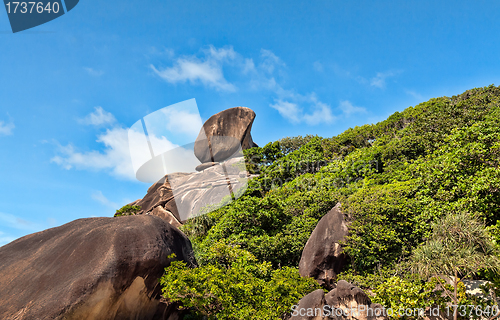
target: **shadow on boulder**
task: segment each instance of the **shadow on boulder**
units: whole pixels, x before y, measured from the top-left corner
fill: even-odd
[[[61,226],[26,236],[0,248],[0,319],[7,319],[164,319],[175,319],[175,309],[160,301],[161,290],[158,280],[170,262],[167,257],[172,253],[192,266],[197,266],[190,243],[184,234],[160,218],[153,216],[126,216],[115,218],[98,218],[80,219]]]

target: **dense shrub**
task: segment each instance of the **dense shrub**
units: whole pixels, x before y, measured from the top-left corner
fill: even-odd
[[[119,209],[118,209],[114,215],[116,217],[121,216],[134,215],[141,211],[141,207],[140,206],[132,205],[126,205]]]
[[[189,269],[183,261],[174,261],[166,269],[161,281],[163,296],[172,302],[177,302],[181,304],[182,308],[191,310],[191,318],[202,319],[204,315],[209,319],[228,320],[251,319],[257,320],[266,319],[283,319],[290,311],[290,307],[295,304],[306,294],[319,287],[314,279],[300,277],[297,269],[288,267],[273,269],[269,262],[260,262],[250,253],[237,247],[229,246],[219,242],[209,250],[208,263],[194,269]]]
[[[310,136],[284,139],[244,151],[248,170],[254,174],[244,195],[229,205],[189,221],[182,227],[192,241],[201,269],[194,271],[184,270],[179,263],[174,264],[178,270],[170,274],[197,272],[213,273],[216,279],[225,274],[232,278],[231,271],[246,265],[265,266],[270,273],[297,268],[304,245],[320,218],[339,201],[349,221],[349,235],[342,244],[350,259],[350,264],[340,278],[375,279],[368,286],[379,294],[379,300],[394,305],[421,305],[425,299],[432,299],[429,284],[408,276],[411,271],[396,272],[431,232],[430,224],[450,212],[469,212],[482,220],[499,244],[500,191],[500,87],[490,86],[471,90],[457,96],[436,98],[394,114],[380,123],[352,128],[333,138]],[[221,262],[214,261],[213,248],[224,247],[238,248],[245,257],[244,263],[221,267]],[[213,314],[222,315],[223,310],[234,308],[235,297],[227,296],[226,305]],[[484,269],[482,276],[500,284],[498,274]],[[207,310],[201,311],[201,300],[186,298],[183,304],[196,303],[198,312],[208,314]],[[397,287],[408,286],[407,292],[400,297],[408,300],[396,300]],[[289,308],[288,300],[282,299],[278,304],[281,311]],[[254,278],[271,280],[260,274],[251,274]],[[233,278],[234,285],[243,283],[241,279]]]

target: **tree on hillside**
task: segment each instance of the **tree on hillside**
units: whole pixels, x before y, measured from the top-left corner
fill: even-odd
[[[190,310],[190,319],[227,320],[240,320],[283,319],[288,318],[291,307],[307,294],[319,288],[318,284],[314,279],[301,277],[297,268],[284,267],[279,269],[272,269],[271,263],[267,262],[261,263],[249,252],[238,247],[222,243],[218,243],[211,247],[206,258],[207,263],[196,268],[191,268],[183,261],[172,261],[170,266],[166,268],[164,276],[160,279],[163,295],[169,302],[180,303],[182,309]]]
[[[141,212],[141,207],[136,205],[126,205],[119,209],[118,209],[114,215],[114,217],[124,216],[133,215],[137,214],[140,210]]]
[[[428,240],[413,251],[412,264],[414,271],[425,277],[436,278],[445,292],[455,305],[459,304],[458,288],[460,281],[460,277],[465,278],[483,269],[488,269],[496,271],[500,270],[500,260],[498,251],[489,234],[484,224],[468,213],[450,213],[432,224],[432,233]],[[443,277],[450,279],[453,287],[453,292],[449,291],[443,283]],[[458,318],[458,309],[453,309],[454,320]]]

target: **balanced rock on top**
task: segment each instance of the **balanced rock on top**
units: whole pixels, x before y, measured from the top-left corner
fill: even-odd
[[[242,150],[257,146],[253,141],[250,132],[256,115],[251,109],[244,107],[236,107],[225,110],[214,115],[205,122],[195,142],[194,149],[195,154],[202,164],[213,162],[222,162],[228,159],[241,149]]]

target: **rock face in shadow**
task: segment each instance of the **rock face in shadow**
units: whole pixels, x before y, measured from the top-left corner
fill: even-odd
[[[301,276],[314,278],[322,285],[328,289],[332,288],[333,282],[337,274],[340,273],[346,262],[346,256],[343,252],[339,242],[343,240],[348,233],[348,229],[343,215],[340,209],[340,202],[324,216],[320,220],[312,233],[305,246],[299,264],[299,271]]]
[[[292,316],[290,320],[320,320],[327,319],[324,309],[323,309],[326,303],[325,298],[325,293],[321,288],[310,293],[301,299],[295,312],[298,314]]]
[[[150,187],[145,197],[130,204],[140,206],[142,210],[137,213],[140,215],[156,215],[165,219],[174,226],[178,226],[188,219],[199,215],[206,207],[210,205],[214,208],[221,205],[221,201],[225,198],[230,200],[237,192],[242,192],[246,189],[248,176],[243,158],[233,158],[222,163],[207,168],[200,172],[186,173],[178,173],[170,174],[164,177]]]
[[[388,319],[385,309],[379,304],[373,304],[368,296],[359,288],[341,279],[334,289],[326,294],[320,289],[312,292],[300,300],[298,305],[295,309],[290,320],[314,320],[343,319],[374,320],[383,320]]]
[[[195,155],[202,163],[219,162],[225,161],[235,154],[240,149],[242,150],[256,146],[251,137],[251,128],[256,115],[251,109],[244,107],[236,107],[225,110],[214,115],[205,122],[195,142],[194,149]]]
[[[161,292],[158,281],[170,261],[166,258],[172,253],[192,266],[196,265],[190,242],[185,235],[159,217],[151,216],[127,216],[114,218],[99,218],[79,219],[59,227],[50,229],[23,237],[0,248],[0,319],[38,319],[175,319],[175,314],[170,307],[159,301]]]

